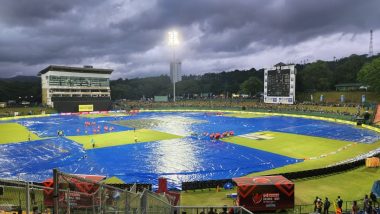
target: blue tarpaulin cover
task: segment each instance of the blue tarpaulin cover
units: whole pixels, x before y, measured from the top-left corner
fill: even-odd
[[[158,177],[166,177],[170,187],[179,187],[182,181],[194,181],[216,179],[224,179],[246,175],[250,173],[267,170],[299,162],[304,160],[297,159],[276,154],[276,151],[268,152],[220,141],[213,142],[203,133],[222,133],[226,131],[232,131],[237,135],[263,131],[272,131],[307,135],[363,143],[372,143],[380,139],[377,133],[347,125],[309,119],[277,116],[254,118],[239,118],[213,115],[202,113],[182,113],[178,112],[164,113],[156,113],[148,112],[130,116],[94,118],[85,118],[77,116],[54,116],[39,118],[28,118],[13,121],[23,125],[44,139],[28,142],[5,144],[0,145],[0,178],[17,178],[21,176],[24,180],[41,181],[52,176],[52,169],[56,168],[67,173],[86,174],[97,174],[117,177],[128,183],[136,182],[157,184]],[[124,145],[86,150],[79,144],[64,137],[57,137],[57,131],[62,130],[66,136],[92,134],[91,127],[87,128],[83,124],[89,121],[100,127],[102,133],[102,126],[113,126],[114,132],[129,130],[133,128],[109,123],[118,120],[137,120],[139,119],[151,119],[159,121],[149,128],[159,131],[183,136],[183,138]]]
[[[378,180],[374,182],[371,190],[376,196],[378,199],[380,196],[380,180]]]

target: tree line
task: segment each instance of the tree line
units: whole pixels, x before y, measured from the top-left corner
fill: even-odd
[[[366,86],[369,86],[368,90],[380,93],[380,55],[369,57],[366,55],[354,55],[331,61],[325,61],[319,60],[315,62],[304,64],[296,64],[297,73],[296,78],[296,92],[335,91],[335,85],[345,83],[361,83]],[[220,73],[208,73],[201,75],[194,75],[184,76],[182,81],[176,83],[176,95],[185,97],[194,94],[209,94],[218,95],[222,94],[230,96],[233,93],[241,93],[250,95],[254,95],[263,91],[263,83],[264,69],[258,69],[252,68],[248,70],[236,70],[228,72],[224,71]],[[172,85],[168,76],[163,75],[158,77],[127,79],[119,79],[111,82],[112,95],[113,99],[139,99],[143,97],[153,97],[157,95],[162,95],[164,96],[172,94]]]
[[[360,82],[364,85],[369,86],[368,90],[380,93],[380,55],[369,57],[366,55],[354,55],[331,61],[325,61],[319,60],[315,62],[304,64],[296,64],[297,71],[296,82],[296,92],[330,91],[335,90],[335,85],[343,83],[356,83]],[[182,81],[176,83],[176,95],[186,97],[194,95],[192,94],[215,95],[219,95],[224,94],[229,96],[233,93],[239,93],[251,95],[255,95],[263,91],[263,83],[264,69],[258,69],[252,68],[247,70],[224,71],[220,73],[208,73],[201,75],[191,75],[183,76]],[[129,79],[117,79],[110,82],[112,99],[128,99],[135,100],[143,97],[150,98],[157,96],[161,96],[172,95],[172,85],[169,76],[165,75],[154,77],[137,78]],[[25,100],[35,102],[41,102],[41,87],[40,78],[36,77],[16,77],[8,79],[0,79],[0,101],[17,100]]]

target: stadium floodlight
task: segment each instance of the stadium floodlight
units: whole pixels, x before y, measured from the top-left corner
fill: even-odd
[[[176,31],[170,31],[169,33],[168,31],[169,46],[173,47],[172,48],[172,53],[173,53],[172,57],[173,69],[171,76],[172,74],[173,90],[173,99],[174,103],[176,101],[175,84],[177,80],[177,73],[178,71],[175,53],[175,47],[179,45],[178,32]]]
[[[178,36],[178,32],[174,31],[170,31],[169,33],[168,31],[169,41],[169,46],[178,46],[179,44]]]

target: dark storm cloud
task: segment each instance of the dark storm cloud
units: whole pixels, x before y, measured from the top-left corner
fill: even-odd
[[[166,72],[167,57],[165,57],[165,35],[168,30],[174,28],[181,32],[183,40],[182,44],[186,49],[184,55],[189,63],[183,69],[195,72],[219,71],[244,65],[253,67],[255,64],[247,65],[247,56],[265,52],[265,58],[274,58],[279,54],[269,50],[283,47],[287,53],[292,53],[291,47],[306,41],[312,41],[316,48],[324,44],[313,40],[340,33],[342,40],[346,39],[345,34],[351,37],[342,45],[358,41],[357,35],[368,33],[369,29],[380,29],[380,1],[374,0],[363,1],[351,0],[236,0],[195,0],[189,1],[167,0],[150,1],[94,0],[32,0],[2,0],[0,8],[0,76],[10,76],[22,74],[33,75],[39,71],[34,68],[42,68],[50,64],[62,64],[69,65],[92,64],[111,67],[117,70],[117,75],[126,77],[135,76],[158,75]],[[358,50],[353,50],[339,54],[350,54]],[[323,53],[313,53],[317,58]],[[300,55],[310,55],[310,53],[296,53]]]
[[[367,31],[372,28],[378,29],[380,25],[378,21],[380,14],[380,1],[357,1],[353,0],[341,1],[322,0],[316,1],[295,0],[285,1],[281,0],[271,1],[230,1],[210,0],[206,1],[200,0],[184,1],[172,0],[158,1],[157,6],[133,18],[119,24],[126,31],[135,29],[158,30],[174,26],[186,26],[198,23],[203,34],[199,48],[208,48],[212,51],[236,51],[245,47],[253,41],[270,45],[289,45],[317,36],[339,32],[352,33]]]
[[[39,0],[19,0],[15,1],[11,0],[5,0],[1,2],[0,13],[0,17],[2,22],[10,26],[18,26],[22,25],[26,26],[36,24],[50,19],[54,19],[67,12],[73,8],[73,1],[61,1]]]

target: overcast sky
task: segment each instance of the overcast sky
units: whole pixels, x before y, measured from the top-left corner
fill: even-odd
[[[180,45],[176,50],[178,58],[182,60],[182,70],[184,74],[197,74],[242,69],[269,67],[280,61],[300,63],[305,60],[314,61],[318,59],[332,60],[334,56],[338,58],[354,54],[368,54],[370,29],[374,29],[374,53],[380,52],[380,0],[374,0],[197,0],[42,0],[1,0],[0,11],[0,77],[10,77],[18,75],[34,75],[50,64],[75,66],[90,65],[97,67],[115,69],[112,79],[154,76],[169,73],[169,62],[171,54],[167,39],[167,32],[174,29],[180,33]]]

